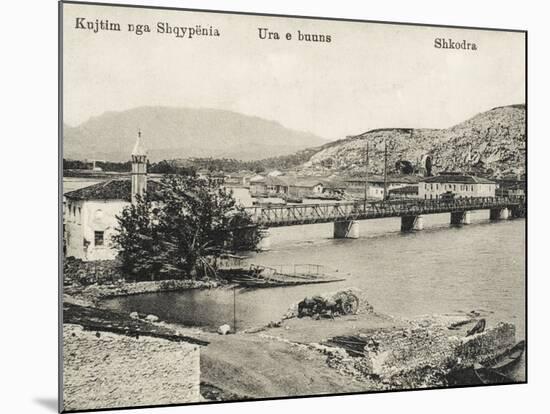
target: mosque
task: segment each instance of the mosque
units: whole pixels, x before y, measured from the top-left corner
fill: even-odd
[[[147,153],[142,141],[142,134],[139,130],[135,146],[131,154],[132,169],[130,178],[121,178],[113,179],[72,191],[65,194],[66,202],[64,214],[64,225],[66,257],[73,257],[87,261],[114,259],[118,252],[112,245],[112,236],[116,233],[117,223],[116,216],[120,214],[124,208],[131,203],[135,203],[138,195],[142,196],[147,192],[156,192],[161,184],[155,181],[147,179]]]

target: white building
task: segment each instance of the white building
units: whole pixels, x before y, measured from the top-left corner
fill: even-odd
[[[442,194],[453,194],[456,198],[471,197],[495,197],[497,185],[495,182],[485,178],[459,173],[447,173],[432,177],[428,177],[419,183],[418,197],[421,199],[436,199],[442,196]]]
[[[143,196],[146,192],[155,192],[159,187],[159,183],[147,179],[147,155],[141,141],[141,132],[139,132],[136,143],[131,155],[132,163],[132,172],[131,179],[114,179],[102,182],[73,191],[69,192],[64,195],[67,200],[64,215],[64,228],[66,256],[73,257],[88,261],[113,259],[118,251],[112,247],[112,237],[115,233],[118,225],[116,217],[126,206],[135,201],[137,196]]]
[[[386,184],[389,196],[390,191],[396,189],[404,187],[417,186],[421,178],[414,175],[395,175],[389,176],[384,181],[384,177],[379,175],[371,175],[368,177],[367,190],[367,198],[380,200],[384,199],[384,189]],[[349,177],[344,179],[344,180],[347,185],[346,192],[359,197],[364,197],[365,187],[365,177]]]

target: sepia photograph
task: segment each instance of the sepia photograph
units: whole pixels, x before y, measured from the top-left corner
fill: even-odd
[[[527,383],[526,262],[527,192],[527,31],[451,26],[90,3],[59,2],[59,54],[60,242],[59,410],[66,412]]]

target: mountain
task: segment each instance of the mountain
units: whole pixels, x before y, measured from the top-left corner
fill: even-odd
[[[369,172],[374,173],[382,173],[384,168],[384,140],[388,145],[388,166],[392,172],[398,161],[405,161],[421,172],[428,156],[432,159],[434,173],[442,171],[471,171],[477,174],[489,176],[524,173],[526,140],[525,121],[525,104],[500,107],[481,113],[466,121],[446,129],[414,129],[392,128],[372,130],[355,136],[328,143],[322,146],[302,164],[295,168],[301,173],[313,175],[324,175],[336,172],[354,175],[364,174],[367,141],[369,145]]]
[[[322,145],[328,141],[313,134],[289,129],[276,122],[228,111],[212,109],[198,109],[167,107],[140,107],[120,112],[107,112],[75,127],[64,125],[64,158],[75,159],[92,159],[112,161],[127,161],[134,144],[138,128],[141,128],[150,159],[154,161],[165,159],[196,157],[222,157],[248,160],[290,154],[305,148]]]

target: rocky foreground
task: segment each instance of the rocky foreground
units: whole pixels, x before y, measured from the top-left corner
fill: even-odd
[[[503,323],[487,326],[483,332],[466,336],[476,323],[476,318],[467,314],[425,316],[414,320],[398,319],[373,312],[338,317],[333,319],[292,318],[251,333],[243,333],[224,337],[212,335],[201,356],[201,381],[225,390],[227,395],[255,398],[334,393],[341,393],[442,387],[457,384],[450,381],[452,373],[490,361],[513,346],[516,341],[514,324]],[[247,349],[246,355],[242,355],[242,349]]]
[[[67,295],[64,310],[64,372],[66,409],[113,407],[117,404],[148,405],[194,402],[205,400],[228,400],[439,387],[450,385],[450,374],[494,359],[516,343],[515,326],[506,322],[489,323],[477,332],[473,328],[484,315],[473,313],[425,316],[412,319],[399,319],[376,312],[362,296],[357,314],[325,316],[297,317],[294,305],[284,317],[265,326],[234,334],[220,334],[163,322],[153,315],[124,314],[98,308],[97,302],[87,303]]]

